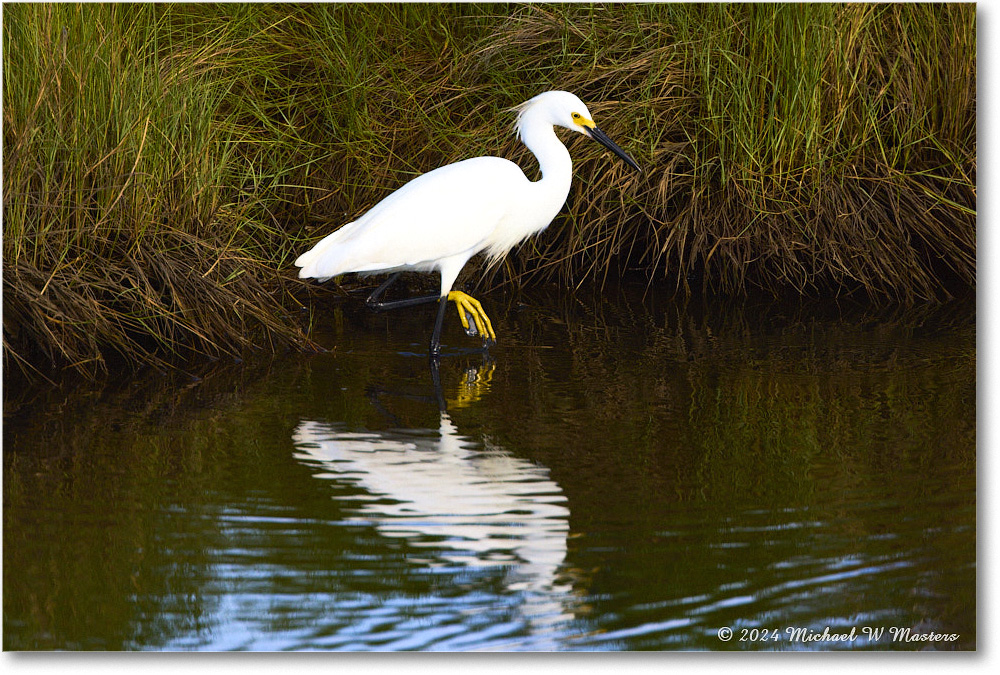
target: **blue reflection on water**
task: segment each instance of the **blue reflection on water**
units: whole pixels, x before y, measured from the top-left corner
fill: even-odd
[[[367,496],[351,496],[352,524],[374,526],[382,537],[403,539],[412,552],[407,559],[420,573],[458,577],[498,571],[499,584],[485,586],[459,582],[456,587],[467,591],[456,611],[455,598],[421,598],[406,609],[419,615],[391,626],[394,638],[382,644],[388,649],[441,648],[517,648],[501,639],[513,635],[531,636],[532,649],[543,649],[551,627],[572,620],[572,585],[557,578],[566,556],[569,526],[565,495],[544,467],[512,456],[500,447],[477,443],[460,434],[448,414],[442,411],[438,432],[398,430],[383,432],[354,432],[317,421],[302,421],[294,432],[297,459],[317,469],[316,478],[347,483],[364,490]],[[504,620],[478,625],[484,612],[498,619],[497,610],[504,610]]]

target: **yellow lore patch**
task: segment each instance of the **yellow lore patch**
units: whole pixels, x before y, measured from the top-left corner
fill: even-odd
[[[593,121],[579,113],[572,113],[572,118],[575,124],[590,129],[596,128],[596,124]]]

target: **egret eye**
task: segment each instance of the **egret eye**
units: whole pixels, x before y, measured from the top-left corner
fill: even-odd
[[[572,118],[575,120],[579,120],[581,117],[582,116],[578,113],[574,112],[573,114],[572,112]]]

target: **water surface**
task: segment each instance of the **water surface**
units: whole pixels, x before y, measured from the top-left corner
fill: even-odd
[[[501,339],[488,357],[460,350],[475,345],[448,316],[444,358],[435,374],[424,356],[434,312],[425,308],[375,316],[354,303],[317,314],[316,335],[331,352],[199,367],[191,375],[143,373],[102,384],[4,390],[4,649],[301,650],[973,649],[976,645],[975,320],[972,304],[880,312],[836,303],[711,305],[658,299],[638,288],[616,291],[484,297]],[[850,635],[849,641],[807,639],[823,632]],[[956,637],[899,641],[908,635]]]

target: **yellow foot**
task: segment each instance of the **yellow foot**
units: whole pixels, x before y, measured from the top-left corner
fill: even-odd
[[[471,315],[475,323],[475,327],[479,335],[483,336],[484,340],[495,342],[496,338],[489,319],[478,300],[461,291],[451,291],[448,295],[448,301],[455,302],[463,327],[468,333],[470,326],[467,315]]]

